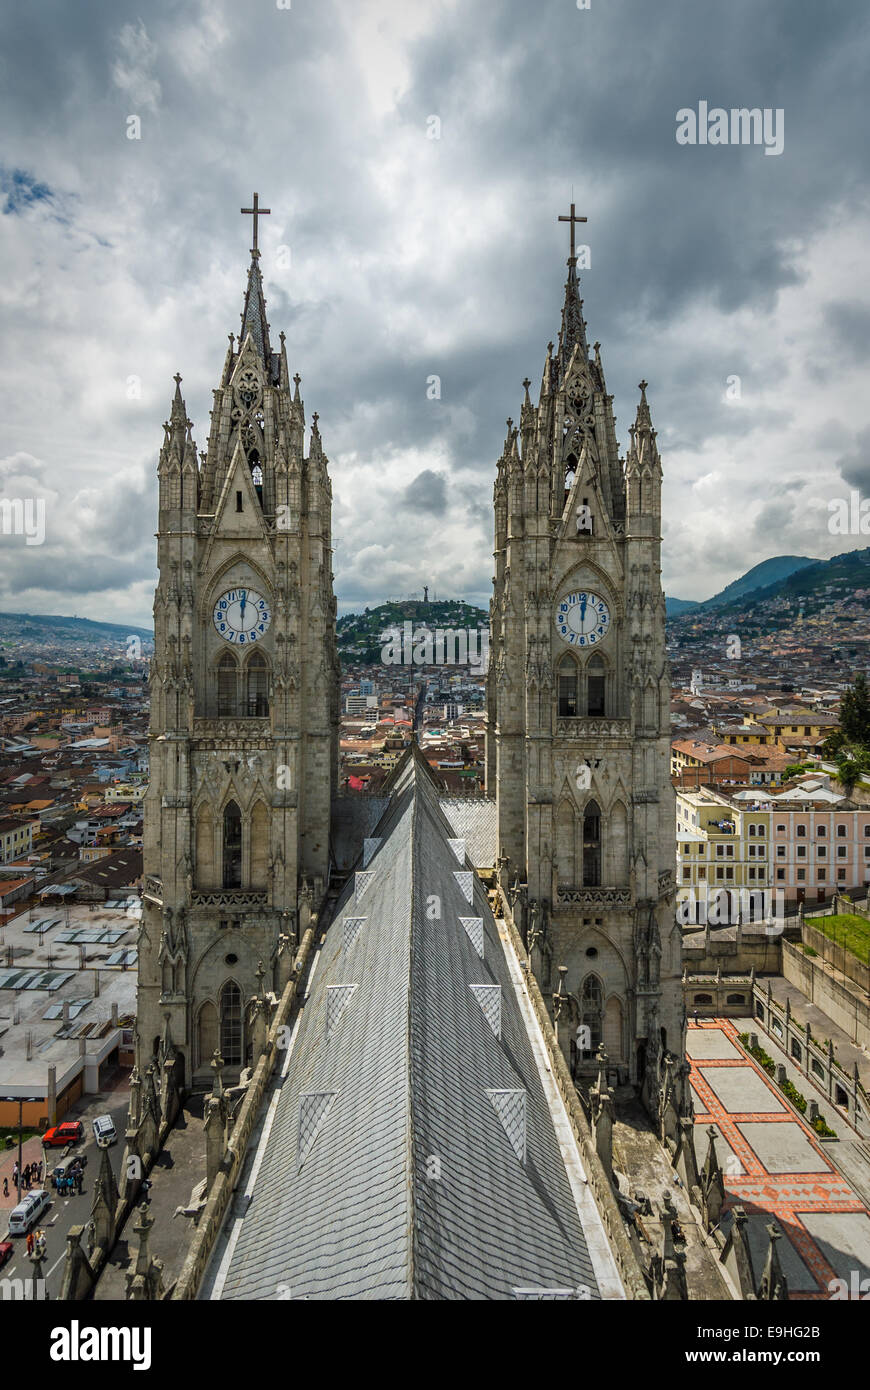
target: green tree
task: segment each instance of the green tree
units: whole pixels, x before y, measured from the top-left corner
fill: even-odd
[[[870,751],[863,749],[843,750],[837,757],[837,772],[834,777],[846,791],[850,792],[861,777],[865,776],[870,770]]]
[[[841,730],[846,741],[860,748],[870,748],[870,697],[865,676],[860,672],[855,678],[853,686],[844,693],[841,701],[840,718]]]

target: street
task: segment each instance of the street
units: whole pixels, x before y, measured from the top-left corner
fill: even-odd
[[[115,1089],[83,1097],[63,1117],[64,1121],[81,1120],[85,1131],[83,1140],[72,1148],[65,1160],[63,1148],[43,1150],[39,1136],[29,1139],[23,1147],[23,1165],[42,1159],[45,1163],[42,1185],[49,1189],[53,1201],[40,1223],[46,1235],[47,1255],[43,1270],[49,1298],[56,1299],[60,1293],[67,1246],[66,1235],[73,1225],[88,1225],[93,1197],[93,1186],[100,1167],[100,1153],[93,1138],[92,1121],[99,1114],[110,1114],[115,1124],[118,1140],[109,1150],[111,1165],[119,1182],[124,1150],[124,1135],[129,1098],[128,1073],[124,1073],[124,1083]],[[11,1150],[4,1150],[0,1156],[0,1188],[3,1176],[9,1178],[10,1197],[5,1199],[0,1194],[0,1227],[3,1231],[2,1239],[12,1239],[16,1252],[0,1273],[0,1279],[32,1280],[33,1267],[27,1256],[25,1238],[8,1236],[8,1216],[17,1201],[12,1184],[12,1168],[18,1152],[17,1146]],[[50,1185],[47,1177],[55,1166],[80,1154],[87,1156],[82,1193],[59,1196]]]

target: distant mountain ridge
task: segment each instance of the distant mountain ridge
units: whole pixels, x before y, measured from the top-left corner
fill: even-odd
[[[0,642],[15,639],[24,640],[28,638],[50,642],[82,642],[95,645],[113,641],[123,644],[129,636],[134,635],[149,643],[153,643],[153,630],[133,625],[124,625],[83,618],[58,615],[35,615],[20,613],[0,613]]]
[[[691,610],[705,610],[730,604],[735,600],[760,590],[775,587],[802,569],[827,563],[806,556],[787,556],[772,557],[759,563],[707,600],[700,601],[666,598],[666,609],[668,616],[676,617]]]

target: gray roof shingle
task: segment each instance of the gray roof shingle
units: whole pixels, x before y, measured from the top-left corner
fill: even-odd
[[[483,885],[473,876],[470,905],[456,876],[457,860],[447,840],[453,837],[428,770],[415,753],[394,781],[391,801],[376,830],[381,842],[366,867],[372,878],[358,903],[352,874],[324,940],[247,1214],[243,1220],[220,1295],[225,1299],[270,1299],[282,1297],[326,1299],[507,1299],[519,1288],[586,1288],[593,1299],[601,1294],[521,1007]],[[470,932],[460,919],[478,919]]]

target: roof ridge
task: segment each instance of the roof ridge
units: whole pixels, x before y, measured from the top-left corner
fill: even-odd
[[[415,943],[416,880],[417,838],[420,821],[420,803],[417,793],[418,766],[413,751],[417,743],[413,739],[408,751],[412,784],[414,788],[411,811],[409,883],[410,918],[408,932],[408,950],[406,984],[407,1025],[405,1030],[406,1094],[406,1167],[408,1198],[408,1248],[407,1271],[409,1300],[416,1299],[416,1189],[414,1159],[415,1142],[412,1040],[412,1003],[414,995],[413,978]]]

